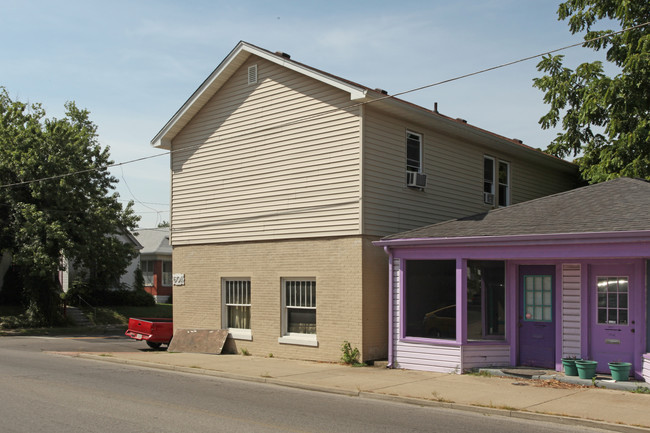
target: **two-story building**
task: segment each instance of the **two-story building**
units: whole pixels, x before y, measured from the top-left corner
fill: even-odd
[[[305,359],[339,360],[344,340],[359,348],[363,360],[386,358],[388,343],[388,261],[384,251],[371,243],[383,236],[437,222],[482,212],[573,188],[577,181],[577,167],[521,143],[405,101],[296,62],[284,53],[273,53],[241,41],[152,139],[153,146],[171,151],[171,240],[175,275],[174,302],[175,329],[207,329],[228,328],[235,345],[256,354]]]

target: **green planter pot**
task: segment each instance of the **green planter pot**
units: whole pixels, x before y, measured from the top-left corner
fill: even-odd
[[[631,363],[623,362],[610,362],[608,365],[611,371],[612,379],[616,381],[628,381],[631,368]]]
[[[578,370],[576,364],[577,359],[571,358],[562,358],[562,362],[564,369],[565,375],[568,376],[578,376]]]
[[[582,379],[592,379],[596,374],[597,361],[585,360],[576,360],[576,365],[578,372],[578,376]]]

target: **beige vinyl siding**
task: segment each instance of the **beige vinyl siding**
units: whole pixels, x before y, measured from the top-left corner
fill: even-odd
[[[574,186],[572,176],[558,173],[528,160],[521,160],[509,155],[493,151],[477,141],[468,142],[398,118],[387,116],[367,106],[364,118],[364,195],[363,200],[364,234],[382,236],[451,219],[484,212],[493,207],[483,203],[483,158],[487,155],[509,163],[511,172],[510,180],[511,204],[566,190]],[[427,187],[422,191],[406,187],[406,173],[405,136],[407,131],[423,134],[423,171],[427,176]]]
[[[349,94],[277,65],[253,56],[236,72],[174,139],[172,143],[172,213],[174,245],[202,243],[350,235],[359,234],[360,208],[360,120],[357,108],[345,110],[351,103]],[[258,65],[258,84],[247,85],[247,68],[253,64]]]

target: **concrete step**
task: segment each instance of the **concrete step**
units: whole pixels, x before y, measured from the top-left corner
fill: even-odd
[[[71,306],[66,306],[66,317],[71,321],[77,326],[93,326],[94,324],[84,313],[82,310],[77,307]]]

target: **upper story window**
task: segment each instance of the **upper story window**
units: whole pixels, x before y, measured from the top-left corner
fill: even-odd
[[[495,180],[495,159],[490,157],[486,156],[484,158],[484,193],[489,194],[494,194],[495,192],[494,186]]]
[[[509,163],[503,161],[499,161],[498,182],[499,182],[498,201],[499,206],[508,206],[510,203],[510,167]]]
[[[422,135],[408,131],[407,130],[406,139],[406,171],[411,172],[422,173]]]
[[[492,205],[507,206],[510,204],[510,163],[503,161],[496,161],[494,157],[484,156],[484,185],[483,189],[484,203]]]

